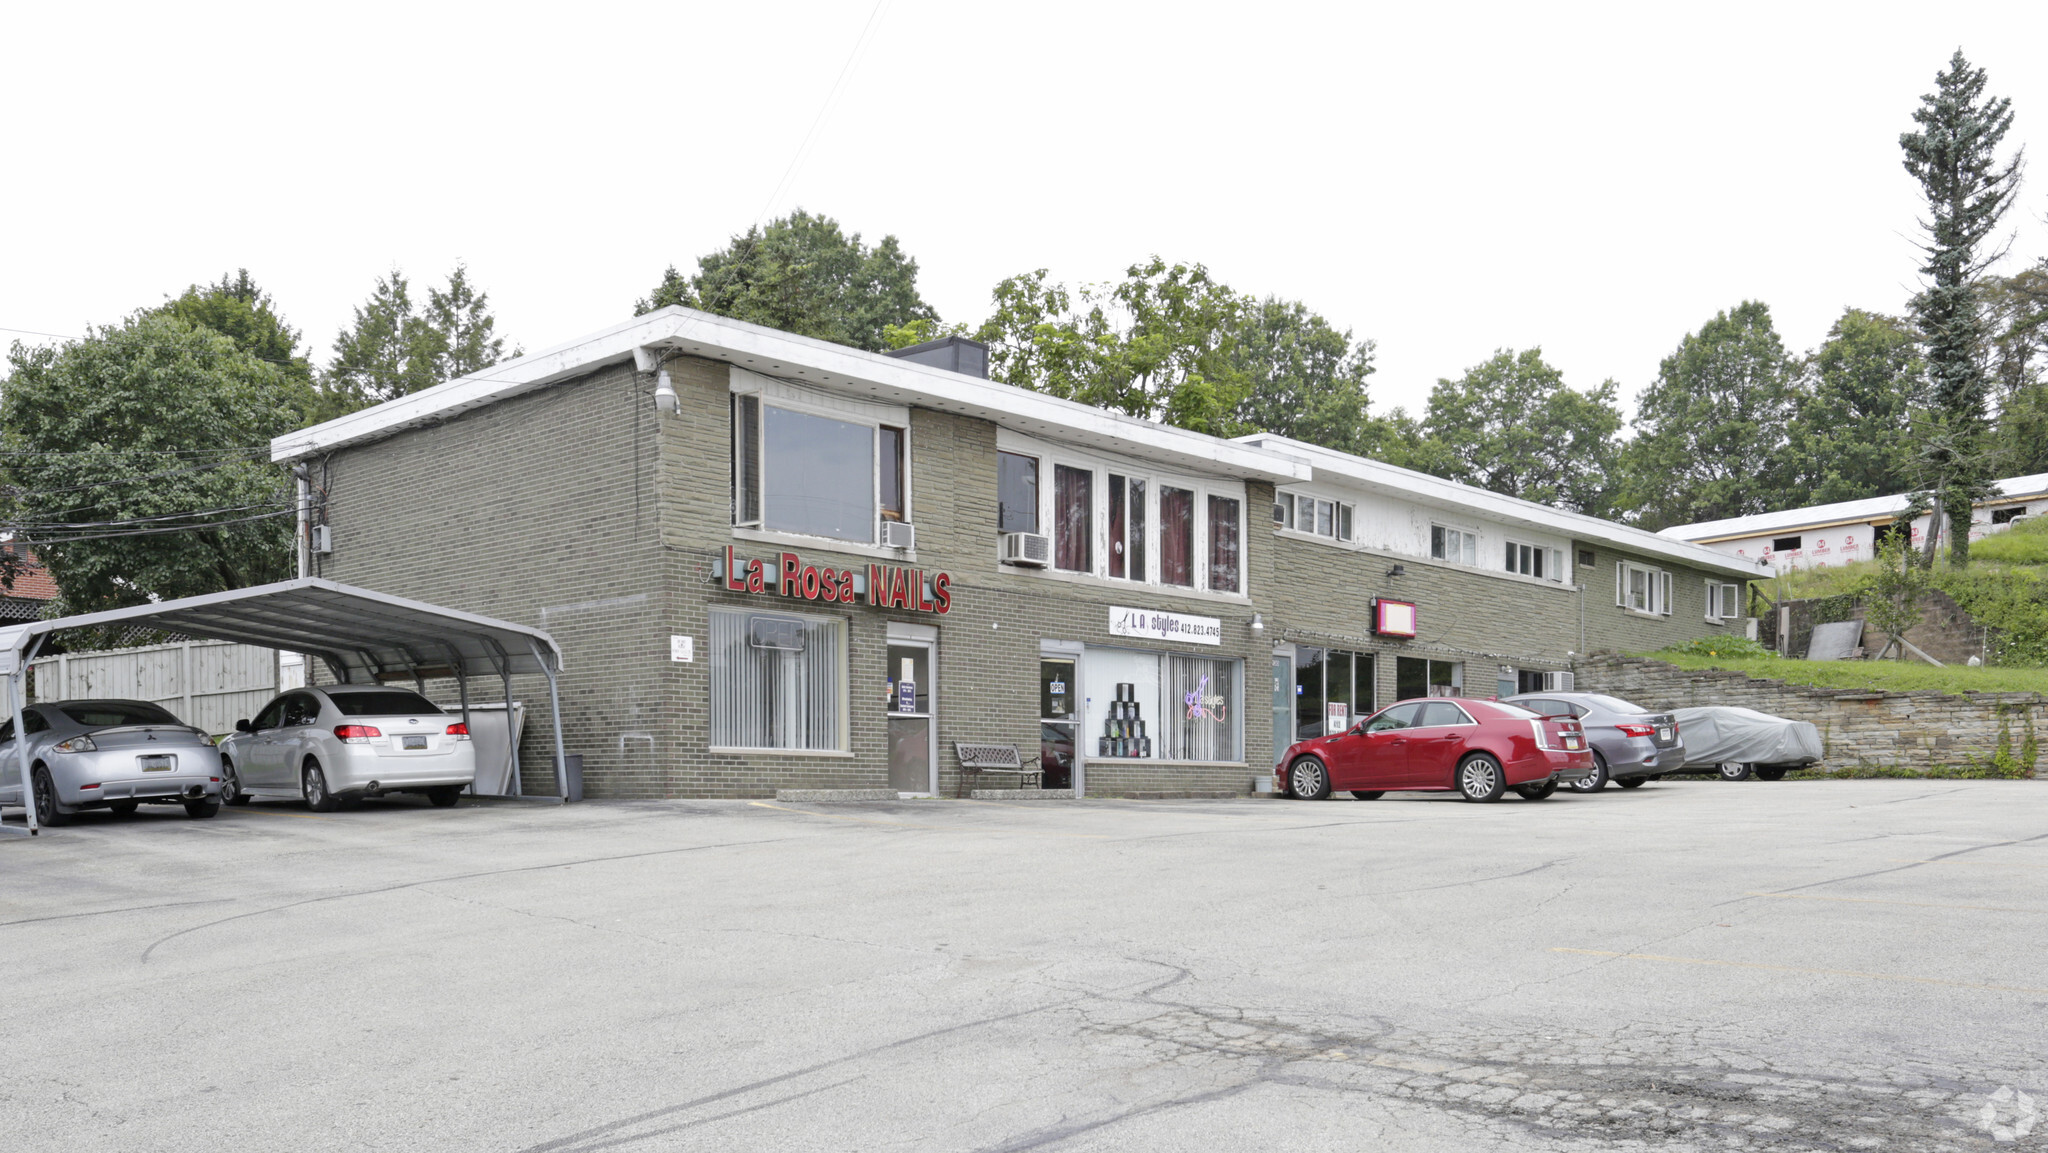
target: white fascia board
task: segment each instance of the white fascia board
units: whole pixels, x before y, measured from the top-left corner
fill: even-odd
[[[1676,540],[1633,527],[1508,496],[1458,482],[1270,434],[1254,434],[1240,440],[1265,445],[1277,452],[1304,458],[1315,467],[1317,478],[1399,497],[1414,502],[1477,515],[1505,524],[1526,526],[1577,539],[1598,541],[1639,554],[1654,556],[1719,573],[1754,577],[1760,574],[1754,562],[1733,557],[1691,542]]]
[[[881,401],[980,418],[1028,434],[1184,467],[1198,472],[1285,483],[1307,481],[1313,473],[1304,461],[1249,445],[1142,420],[1013,386],[673,306],[565,344],[272,440],[273,461],[298,460],[436,421],[631,358],[637,349],[656,348],[728,363],[756,372]]]
[[[1910,495],[1897,494],[1675,526],[1662,530],[1660,535],[1685,540],[1725,540],[1784,533],[1856,522],[1869,518],[1895,518],[1910,505]],[[2048,473],[2004,479],[1994,482],[2000,494],[1977,502],[1977,507],[2048,495]]]

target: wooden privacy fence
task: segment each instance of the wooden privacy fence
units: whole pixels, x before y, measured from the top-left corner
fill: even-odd
[[[143,700],[159,704],[187,723],[216,735],[233,732],[236,720],[250,718],[283,687],[303,685],[303,658],[260,647],[217,641],[197,640],[136,648],[63,654],[34,660],[31,694],[34,700],[118,699]]]

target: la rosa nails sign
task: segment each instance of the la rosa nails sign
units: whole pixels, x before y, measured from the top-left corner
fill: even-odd
[[[951,601],[950,576],[946,571],[927,574],[921,569],[870,563],[863,571],[805,564],[798,553],[785,551],[774,554],[768,559],[736,559],[734,547],[726,546],[715,567],[714,578],[730,591],[755,593],[774,592],[791,599],[852,604],[859,600],[873,607],[893,608],[940,614],[949,613]]]

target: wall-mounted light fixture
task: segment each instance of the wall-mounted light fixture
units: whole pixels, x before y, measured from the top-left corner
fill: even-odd
[[[1394,564],[1385,574],[1388,578],[1393,578],[1405,576],[1405,566],[1401,564]]]
[[[657,373],[654,401],[658,411],[675,416],[680,410],[680,399],[674,388],[669,372],[664,368]]]
[[[1261,614],[1255,612],[1250,624],[1251,630],[1256,633],[1263,632],[1265,626]]]

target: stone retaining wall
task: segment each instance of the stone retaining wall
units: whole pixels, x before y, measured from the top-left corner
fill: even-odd
[[[1829,689],[1754,678],[1738,671],[1696,671],[1645,658],[1602,656],[1583,661],[1575,668],[1577,690],[1609,693],[1654,710],[1711,705],[1740,706],[1817,725],[1824,737],[1826,769],[1885,766],[1923,772],[1932,768],[1985,766],[2003,755],[2041,778],[2044,769],[2039,747],[2048,737],[2048,699],[2036,693],[1982,693],[1950,694],[1934,691],[1894,692]]]

